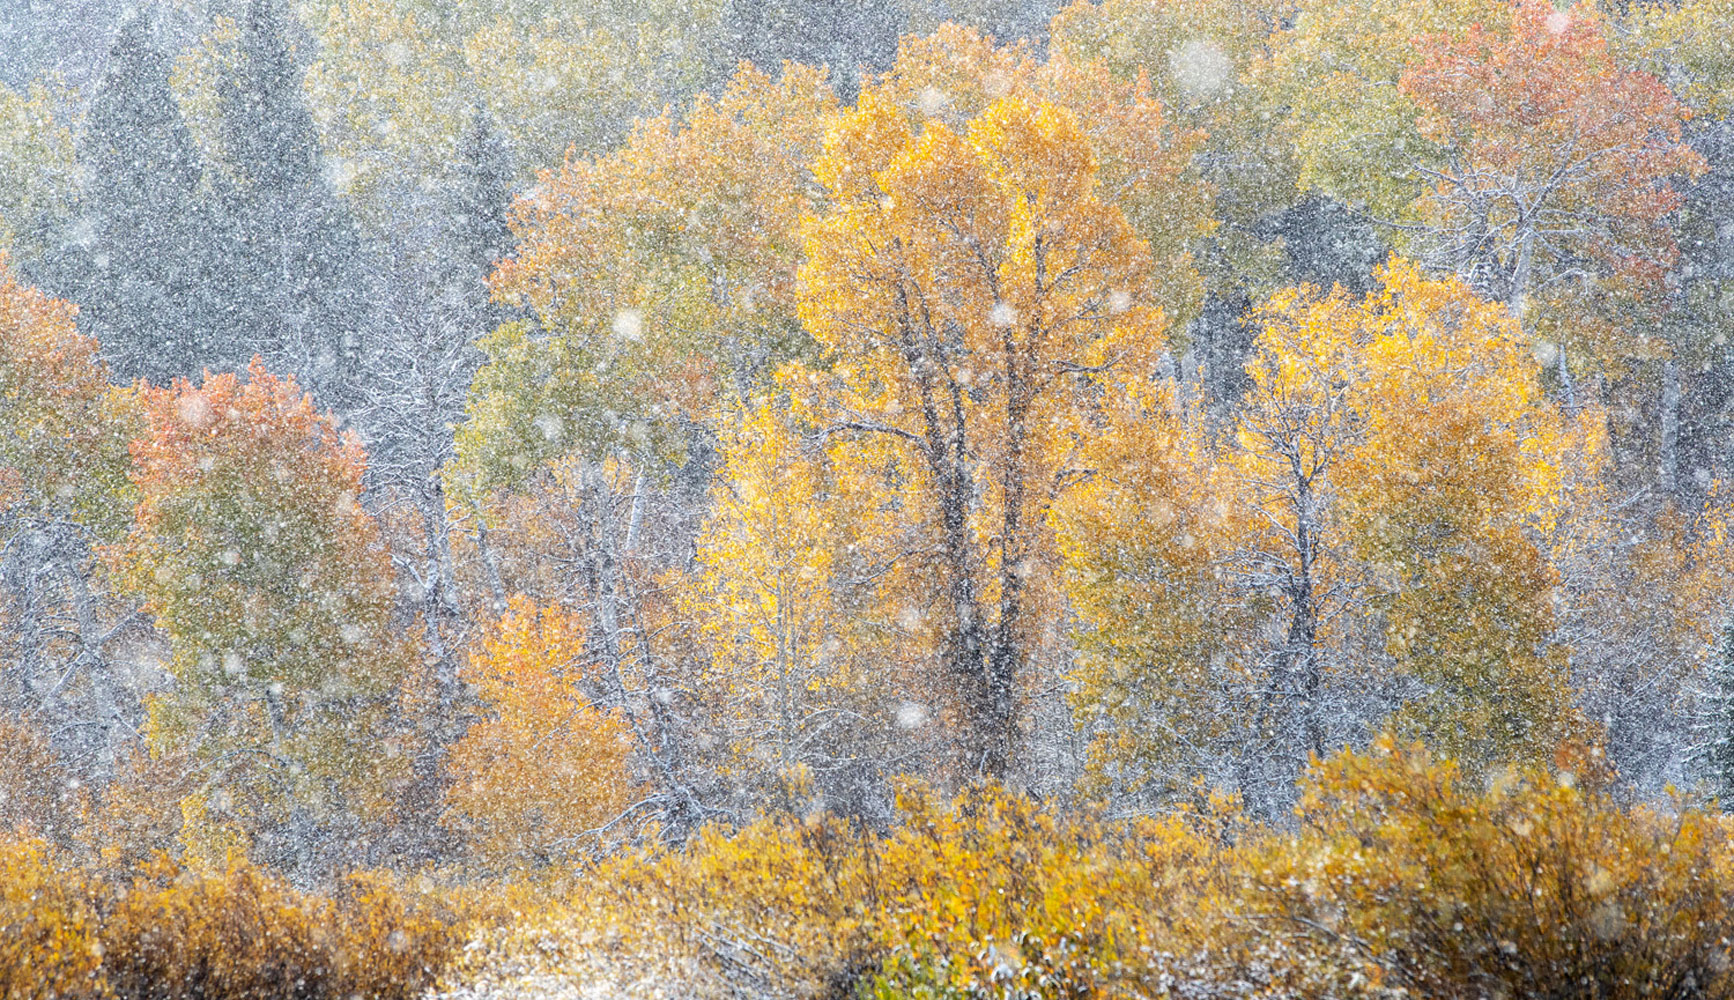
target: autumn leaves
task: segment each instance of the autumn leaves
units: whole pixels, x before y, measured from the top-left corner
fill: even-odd
[[[188,813],[257,831],[409,821],[460,834],[486,865],[541,866],[606,843],[623,818],[659,823],[672,838],[795,793],[863,817],[887,816],[892,775],[1070,782],[1054,742],[1077,741],[1090,787],[1150,804],[1213,781],[1268,816],[1288,807],[1305,761],[1387,729],[1425,739],[1472,770],[1539,761],[1610,722],[1581,715],[1615,632],[1641,645],[1644,625],[1581,628],[1594,602],[1628,582],[1673,587],[1693,613],[1659,628],[1686,649],[1713,616],[1716,519],[1674,518],[1688,568],[1609,570],[1597,548],[1623,529],[1607,487],[1606,394],[1577,383],[1623,350],[1607,331],[1663,309],[1677,183],[1703,167],[1682,139],[1683,105],[1609,47],[1601,16],[1585,10],[1369,1],[1380,19],[1229,17],[1236,38],[1191,45],[1206,1],[1072,8],[1046,60],[953,26],[905,42],[897,64],[844,107],[816,69],[742,70],[723,94],[641,123],[618,150],[549,169],[514,205],[515,250],[490,276],[496,305],[515,314],[489,335],[428,525],[363,510],[364,454],[296,389],[262,370],[124,393],[66,362],[93,353],[61,307],[7,286],[17,365],[45,375],[6,404],[14,425],[66,438],[66,468],[0,441],[0,455],[51,503],[99,478],[135,507],[130,525],[108,525],[111,561],[169,640],[174,684],[151,709],[153,745],[192,755],[219,799],[188,798]],[[1406,252],[1370,272],[1360,293],[1301,284],[1290,247],[1256,221],[1298,186],[1336,196]],[[1193,321],[1205,300],[1241,317],[1250,345],[1215,356],[1235,390],[1203,399]],[[1208,65],[1152,69],[1121,18]],[[1233,166],[1246,150],[1262,151],[1256,177]]]
[[[1255,806],[1281,802],[1306,759],[1352,741],[1356,720],[1384,718],[1468,762],[1545,759],[1575,724],[1549,602],[1557,577],[1546,547],[1567,492],[1599,448],[1593,423],[1568,421],[1542,392],[1538,367],[1506,310],[1451,280],[1428,279],[1412,264],[1396,262],[1379,271],[1380,290],[1362,300],[1301,290],[1279,294],[1253,318],[1262,329],[1247,369],[1253,381],[1233,430],[1211,433],[1202,415],[1178,404],[1174,390],[1146,391],[1115,408],[1109,432],[1092,449],[1094,475],[1055,507],[1073,606],[1088,628],[1074,706],[1095,728],[1097,775],[1149,793],[1175,792],[1201,771],[1240,765],[1242,791]]]
[[[544,458],[667,469],[699,424],[715,433],[723,454],[692,562],[658,577],[687,626],[660,618],[648,658],[673,667],[735,782],[776,784],[794,773],[848,784],[910,768],[949,775],[1029,776],[1040,693],[1065,689],[1101,789],[1161,798],[1207,776],[1276,811],[1307,760],[1384,726],[1432,740],[1470,766],[1546,760],[1562,737],[1581,734],[1561,588],[1587,575],[1561,518],[1596,490],[1607,457],[1598,409],[1574,388],[1563,354],[1541,351],[1531,305],[1553,330],[1617,287],[1641,296],[1672,257],[1665,217],[1700,161],[1679,139],[1684,111],[1653,78],[1616,62],[1596,14],[1519,5],[1472,31],[1456,7],[1419,19],[1444,31],[1376,46],[1371,28],[1303,22],[1282,57],[1328,42],[1361,68],[1298,106],[1296,124],[1344,87],[1391,85],[1406,132],[1373,166],[1414,183],[1391,198],[1310,165],[1312,183],[1392,214],[1397,239],[1421,258],[1383,265],[1368,296],[1289,286],[1260,294],[1242,397],[1203,406],[1179,366],[1201,286],[1192,253],[1219,229],[1200,163],[1213,157],[1214,94],[1162,106],[1143,72],[1115,75],[1091,53],[1091,18],[1129,17],[1132,4],[1070,13],[1048,62],[953,27],[905,42],[897,66],[841,109],[798,67],[776,82],[748,70],[722,100],[645,124],[621,151],[551,172],[520,211],[522,251],[494,276],[496,293],[529,308],[544,331],[497,334],[453,465],[500,489],[526,489]],[[1275,22],[1251,18],[1233,56],[1249,76],[1279,72]],[[1210,264],[1253,291],[1268,261],[1224,235]]]

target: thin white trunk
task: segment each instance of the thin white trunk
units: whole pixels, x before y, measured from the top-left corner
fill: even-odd
[[[1672,492],[1678,483],[1678,459],[1679,413],[1681,398],[1681,390],[1678,366],[1675,359],[1669,358],[1663,362],[1660,408],[1660,447],[1658,477],[1661,489]]]

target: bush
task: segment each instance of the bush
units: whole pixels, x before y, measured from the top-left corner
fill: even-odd
[[[69,879],[54,865],[43,842],[30,840],[0,841],[0,1000],[25,1000],[96,995],[100,991],[102,950],[96,931],[96,913],[80,881]]]
[[[992,970],[981,965],[1014,957],[1020,969],[1053,959],[1083,988],[1105,989],[1150,964],[1141,956],[1190,947],[1188,916],[1227,887],[1222,838],[1234,817],[1212,807],[1190,810],[1162,819],[1111,821],[1085,809],[1067,815],[989,785],[971,787],[952,800],[911,784],[898,795],[903,822],[885,838],[826,815],[767,817],[733,832],[708,828],[683,850],[645,853],[611,860],[590,873],[565,909],[496,938],[494,951],[472,954],[466,974],[498,982],[504,970],[517,970],[521,987],[556,976],[629,995],[657,995],[674,983],[682,995],[705,997],[844,997],[928,981],[941,997],[979,985]]]
[[[1624,806],[1615,798],[1594,754],[1577,753],[1555,770],[1536,769],[1502,774],[1485,788],[1466,787],[1453,763],[1435,761],[1419,746],[1400,750],[1387,738],[1366,755],[1344,754],[1317,769],[1304,787],[1299,835],[1272,839],[1263,854],[1248,859],[1247,910],[1271,936],[1286,936],[1297,950],[1344,949],[1359,955],[1392,984],[1426,997],[1734,997],[1729,951],[1734,935],[1734,859],[1725,818],[1691,809]]]
[[[1343,754],[1308,774],[1296,829],[1250,825],[1228,803],[1203,801],[1162,818],[1107,819],[1084,808],[1056,809],[983,785],[947,801],[916,785],[902,791],[900,825],[882,837],[824,816],[766,818],[733,832],[708,829],[684,849],[617,858],[592,870],[563,911],[528,921],[472,955],[466,973],[512,989],[566,984],[625,996],[929,998],[933,1000],[1068,1000],[1079,997],[1301,998],[1490,997],[1734,997],[1728,950],[1734,935],[1734,857],[1725,820],[1698,811],[1622,804],[1587,752],[1554,768],[1505,773],[1486,789],[1465,787],[1454,766],[1384,740],[1366,754]]]
[[[458,946],[461,927],[450,915],[414,902],[377,875],[352,876],[327,895],[300,892],[240,859],[220,871],[200,874],[160,858],[142,877],[124,886],[99,880],[84,870],[57,865],[42,844],[15,842],[0,845],[0,998],[99,998],[107,1000],[342,1000],[352,997],[392,1000],[417,996],[434,981]]]

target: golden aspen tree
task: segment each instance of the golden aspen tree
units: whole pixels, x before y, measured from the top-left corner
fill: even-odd
[[[797,787],[811,779],[819,795],[850,794],[881,787],[890,767],[911,768],[920,763],[934,691],[923,690],[912,658],[897,655],[896,646],[921,627],[912,615],[899,615],[873,583],[897,567],[902,533],[886,528],[876,492],[850,488],[850,464],[867,458],[859,448],[843,450],[761,399],[728,424],[710,510],[696,544],[696,568],[682,589],[683,615],[694,623],[700,687],[709,726],[727,745],[722,767],[733,782],[748,788]]]
[[[1010,766],[1015,708],[1031,642],[1053,611],[1044,567],[1053,557],[1044,512],[1065,478],[1066,460],[1099,384],[1148,372],[1163,341],[1161,312],[1148,304],[1155,286],[1147,244],[1097,184],[1097,158],[1075,112],[1038,98],[1015,95],[992,101],[961,133],[936,120],[917,131],[888,93],[868,91],[832,129],[815,170],[834,203],[806,226],[807,264],[802,268],[800,310],[804,324],[839,361],[827,377],[808,380],[808,418],[826,435],[844,435],[896,446],[902,457],[878,486],[928,537],[924,552],[910,553],[904,570],[927,578],[945,635],[938,659],[958,695],[959,764],[967,770],[1005,776]]]
[[[1089,745],[1087,786],[1099,794],[1152,801],[1187,787],[1201,774],[1231,786],[1236,775],[1220,768],[1233,758],[1246,725],[1248,691],[1254,689],[1260,616],[1270,614],[1270,598],[1226,585],[1225,577],[1236,540],[1247,535],[1249,510],[1235,500],[1231,470],[1212,441],[1201,407],[1185,402],[1177,384],[1133,386],[1123,397],[1105,400],[1103,429],[1083,450],[1077,465],[1091,472],[1056,504],[1053,515],[1069,608],[1078,620],[1072,639],[1078,650],[1070,703]]]
[[[1398,714],[1398,723],[1475,772],[1500,762],[1544,763],[1579,724],[1565,653],[1552,642],[1559,577],[1547,547],[1578,455],[1599,445],[1596,415],[1571,421],[1543,397],[1538,363],[1503,305],[1482,300],[1461,282],[1429,280],[1414,266],[1397,261],[1381,271],[1382,289],[1362,303],[1358,337],[1362,377],[1349,389],[1363,444],[1348,457],[1333,485],[1361,579],[1361,601],[1381,615],[1385,649],[1403,675],[1425,686]]]
[[[1233,437],[1213,444],[1172,400],[1134,412],[1093,483],[1059,508],[1073,604],[1085,626],[1078,704],[1088,713],[1153,720],[1127,731],[1107,727],[1098,740],[1098,769],[1134,769],[1121,787],[1184,788],[1187,770],[1228,758],[1212,778],[1239,786],[1255,809],[1274,811],[1309,754],[1324,754],[1386,716],[1478,771],[1501,761],[1543,761],[1578,722],[1564,650],[1556,643],[1554,602],[1560,583],[1549,543],[1563,513],[1580,454],[1600,447],[1594,414],[1570,421],[1542,397],[1538,364],[1502,304],[1482,300],[1460,281],[1428,279],[1414,264],[1397,260],[1379,271],[1380,289],[1363,299],[1296,288],[1275,296],[1255,317],[1261,331],[1249,370],[1252,384]],[[1185,545],[1150,529],[1153,518],[1175,524]],[[1214,717],[1225,705],[1241,713],[1233,724]],[[1226,749],[1211,738],[1232,725]]]

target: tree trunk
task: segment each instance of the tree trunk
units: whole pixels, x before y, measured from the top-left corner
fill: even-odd
[[[1660,404],[1660,431],[1658,481],[1662,490],[1670,494],[1674,493],[1678,486],[1678,457],[1681,387],[1677,361],[1671,357],[1662,362],[1662,380]]]

